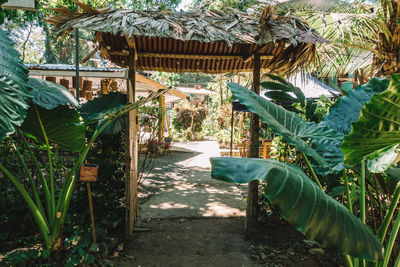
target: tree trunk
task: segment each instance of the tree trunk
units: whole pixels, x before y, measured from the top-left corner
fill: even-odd
[[[57,63],[57,59],[51,47],[50,33],[48,27],[46,23],[43,24],[43,29],[45,33],[45,49],[44,56],[46,63],[51,64],[55,64]]]

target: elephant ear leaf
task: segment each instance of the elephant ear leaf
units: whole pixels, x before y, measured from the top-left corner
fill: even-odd
[[[15,128],[20,126],[24,121],[31,97],[29,93],[29,85],[27,84],[28,78],[28,70],[21,60],[18,52],[13,48],[14,42],[10,40],[6,32],[0,29],[0,109],[0,141],[4,139],[6,136],[15,132]]]
[[[122,108],[127,102],[127,95],[117,92],[113,92],[106,95],[101,96],[100,98],[96,98],[83,104],[79,110],[84,120],[85,124],[96,123],[103,120],[105,116],[109,114],[110,112],[114,112]]]
[[[127,98],[126,94],[116,92],[111,93],[87,102],[79,109],[86,123],[98,122],[99,128],[105,123],[104,117],[111,111],[119,109],[127,103]],[[114,120],[103,130],[102,134],[111,135],[116,134],[126,127],[126,117],[122,116]]]
[[[78,106],[78,103],[65,87],[52,82],[30,78],[28,83],[33,89],[29,92],[33,97],[33,102],[28,110],[26,118],[21,128],[26,135],[46,145],[46,139],[51,142],[59,145],[67,150],[78,152],[83,149],[85,142],[85,128],[80,119],[80,115],[73,107]]]
[[[122,129],[126,124],[126,119],[121,116],[126,114],[130,111],[148,102],[149,102],[170,90],[171,89],[161,90],[152,93],[147,97],[141,99],[133,103],[127,103],[127,99],[126,95],[119,93],[111,93],[95,99],[84,104],[79,110],[84,120],[85,124],[98,123],[98,129],[102,126],[107,122],[111,121],[104,130],[108,134],[112,134],[116,133]]]
[[[74,109],[72,109],[67,106],[57,106],[56,108],[49,110],[35,104],[32,104],[28,111],[27,117],[21,127],[26,135],[46,145],[46,138],[51,142],[59,145],[65,149],[75,152],[79,152],[84,148],[85,140],[85,126],[81,123],[80,114]]]
[[[324,116],[323,120],[321,123],[325,125],[343,135],[348,135],[351,131],[351,123],[358,120],[360,116],[360,112],[363,107],[364,103],[369,102],[372,96],[376,94],[384,91],[388,88],[389,82],[387,79],[373,78],[367,83],[363,85],[357,87],[353,90],[349,90],[346,95],[339,98],[330,108],[328,114]]]
[[[78,107],[79,105],[78,101],[74,97],[64,86],[49,81],[32,78],[29,78],[29,84],[32,88],[32,91],[30,93],[33,97],[33,102],[49,110],[54,108],[60,105],[70,105],[74,107]]]
[[[349,165],[353,165],[366,158],[371,160],[380,157],[394,147],[400,144],[400,74],[395,74],[390,77],[390,82],[388,88],[384,92],[374,95],[371,99],[369,103],[365,104],[361,111],[361,115],[357,121],[352,123],[352,129],[350,134],[345,136],[341,146],[344,156],[345,163]]]
[[[311,179],[307,177],[301,169],[284,163],[272,160],[237,158],[211,158],[212,169],[211,178],[234,183],[247,183],[258,179],[266,181],[265,194],[271,203],[288,222],[309,239],[317,241],[322,245],[335,248],[340,252],[365,260],[376,261],[383,258],[381,244],[368,226],[364,224],[345,207],[322,191]]]
[[[324,116],[323,121],[319,124],[322,126],[326,126],[330,129],[338,133],[337,140],[327,139],[322,139],[314,140],[319,153],[330,161],[333,166],[333,170],[337,172],[344,169],[344,156],[340,148],[344,136],[350,133],[351,129],[351,123],[358,119],[364,103],[370,101],[372,96],[385,90],[388,86],[388,80],[386,79],[372,78],[367,84],[359,86],[355,89],[350,91],[344,96],[340,97],[330,109],[328,114]],[[320,174],[328,173],[324,169],[317,166],[316,169]]]
[[[279,135],[283,137],[286,142],[297,147],[301,151],[315,160],[321,168],[328,169],[332,168],[336,162],[329,162],[329,158],[325,158],[320,154],[319,150],[324,150],[324,147],[327,142],[337,140],[339,136],[336,132],[329,129],[325,126],[320,126],[313,122],[307,122],[295,113],[291,112],[276,104],[235,83],[227,83],[228,87],[232,92],[236,98],[252,112],[258,114],[261,120]],[[311,140],[312,141],[311,145],[307,142]]]

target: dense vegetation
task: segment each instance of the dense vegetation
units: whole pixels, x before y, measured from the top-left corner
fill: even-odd
[[[334,98],[306,99],[301,90],[279,75],[264,74],[261,85],[268,99],[250,92],[251,76],[246,74],[224,75],[152,73],[152,79],[171,87],[200,85],[216,93],[208,103],[183,102],[171,111],[171,137],[177,140],[192,140],[216,138],[223,148],[229,146],[231,135],[232,100],[236,98],[252,112],[259,114],[263,124],[259,133],[262,139],[273,139],[271,159],[216,158],[212,160],[214,178],[235,183],[247,183],[254,180],[263,180],[262,187],[265,193],[260,199],[263,209],[278,213],[307,237],[341,252],[346,266],[400,266],[399,239],[400,222],[399,146],[400,83],[398,58],[400,37],[399,14],[400,7],[397,1],[384,1],[371,5],[356,2],[348,4],[338,1],[324,5],[309,6],[301,0],[275,5],[278,14],[299,14],[331,43],[317,47],[318,60],[308,69],[315,77],[325,79],[336,89]],[[43,17],[52,13],[44,7],[55,7],[61,3],[71,10],[76,9],[73,1],[39,1],[39,12],[0,10],[1,29],[0,56],[0,208],[0,252],[11,251],[1,263],[14,266],[32,264],[75,266],[81,264],[111,265],[105,258],[123,228],[126,158],[125,113],[152,99],[142,99],[135,105],[124,105],[126,98],[117,92],[80,106],[65,88],[53,83],[29,78],[25,63],[74,63],[75,37],[55,41]],[[90,220],[85,185],[77,182],[80,166],[86,161],[100,165],[98,181],[92,188],[96,212],[105,216],[96,218],[98,243],[91,243]],[[151,104],[140,107],[140,126],[151,131],[146,146],[148,152],[156,154],[161,143],[157,135],[164,115],[155,100]],[[177,10],[181,1],[83,1],[94,7],[109,5],[115,8]],[[196,1],[187,8],[193,10],[219,9],[225,12],[234,8],[251,13],[261,6],[255,1]],[[250,113],[234,112],[233,143],[236,147],[247,136],[250,125]],[[93,49],[92,33],[80,32],[81,60]],[[347,91],[342,88],[340,79],[354,75],[356,69],[361,78],[354,81],[355,88]],[[151,169],[152,158],[146,155],[140,169],[142,174]],[[12,249],[26,246],[26,251]]]

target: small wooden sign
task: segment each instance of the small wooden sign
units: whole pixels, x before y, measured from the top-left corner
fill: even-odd
[[[8,2],[4,3],[2,6],[2,8],[7,9],[14,9],[29,10],[33,11],[37,10],[37,4],[36,0],[8,0]]]
[[[96,164],[83,164],[80,170],[80,181],[92,182],[96,182],[98,173],[98,168],[100,167]]]

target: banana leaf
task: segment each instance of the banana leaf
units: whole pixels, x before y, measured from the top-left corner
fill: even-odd
[[[49,141],[59,145],[65,149],[75,152],[79,152],[84,148],[85,140],[85,126],[81,123],[80,114],[74,109],[72,109],[67,106],[58,106],[54,109],[48,110],[42,107],[32,103],[28,111],[27,116],[21,128],[25,133],[28,136],[44,144],[46,143],[42,132],[41,123],[45,131]]]
[[[236,158],[211,158],[212,170],[211,176],[215,179],[235,183],[247,183],[258,179],[266,181],[265,194],[271,203],[288,222],[309,239],[317,241],[322,245],[334,248],[340,252],[362,259],[376,261],[383,258],[381,244],[368,226],[364,224],[345,207],[341,204],[326,194],[309,178],[304,173],[300,168],[276,161],[271,160]]]
[[[400,74],[395,74],[390,77],[390,82],[388,88],[384,92],[374,95],[371,99],[369,103],[365,104],[361,111],[358,121],[352,123],[352,129],[350,134],[344,137],[344,140],[341,146],[344,156],[345,163],[349,165],[353,165],[366,158],[370,160],[379,157],[390,149],[400,144]]]
[[[0,141],[4,139],[7,136],[15,132],[15,128],[20,126],[25,119],[31,97],[29,93],[30,88],[27,83],[28,79],[28,70],[21,60],[18,52],[13,48],[14,42],[10,39],[5,31],[0,30],[0,109]]]
[[[32,78],[29,78],[29,84],[33,89],[29,92],[33,97],[33,102],[49,110],[54,108],[60,105],[65,105],[69,104],[74,107],[78,107],[79,105],[78,101],[74,97],[64,86],[49,81]]]
[[[239,101],[242,104],[246,105],[249,110],[254,113],[257,113],[262,121],[268,125],[277,134],[282,136],[286,142],[297,147],[301,151],[309,156],[311,156],[325,172],[335,168],[337,163],[336,161],[331,161],[332,157],[324,157],[322,152],[327,150],[326,146],[341,137],[339,134],[323,125],[318,125],[313,122],[308,122],[304,120],[298,115],[283,108],[235,83],[227,83],[228,87]],[[311,145],[307,142],[311,140],[312,141]]]

